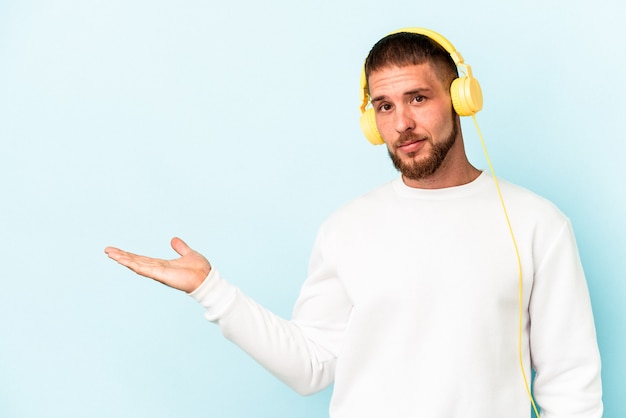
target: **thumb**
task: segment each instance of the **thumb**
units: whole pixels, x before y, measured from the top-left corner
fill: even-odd
[[[193,250],[181,239],[177,237],[173,237],[171,241],[171,246],[179,255],[184,256],[189,254],[193,252]]]

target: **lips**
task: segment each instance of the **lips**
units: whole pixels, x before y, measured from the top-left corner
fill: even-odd
[[[401,142],[399,145],[395,146],[397,150],[403,153],[413,153],[418,151],[426,144],[426,139],[420,139],[415,138]]]

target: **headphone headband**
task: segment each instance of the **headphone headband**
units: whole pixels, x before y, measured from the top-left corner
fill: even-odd
[[[463,64],[463,59],[460,53],[456,49],[450,41],[442,35],[438,33],[428,29],[422,28],[404,28],[397,30],[390,33],[388,35],[405,32],[410,33],[418,34],[426,36],[444,48],[451,56],[455,64],[459,65]]]

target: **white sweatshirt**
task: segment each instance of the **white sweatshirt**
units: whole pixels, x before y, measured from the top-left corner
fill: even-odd
[[[519,317],[519,275],[515,252],[493,179],[484,173],[470,184],[444,189],[426,190],[407,187],[400,178],[344,206],[322,225],[312,253],[309,276],[304,283],[291,320],[282,319],[254,302],[213,270],[203,284],[190,295],[206,307],[206,319],[218,323],[222,332],[280,379],[302,394],[314,393],[335,382],[329,413],[332,418],[482,417],[529,418],[530,405],[519,364],[518,347]],[[523,276],[523,362],[528,379],[535,369],[534,394],[544,418],[597,418],[602,416],[600,362],[589,296],[570,223],[551,203],[519,187],[500,181],[521,256]]]

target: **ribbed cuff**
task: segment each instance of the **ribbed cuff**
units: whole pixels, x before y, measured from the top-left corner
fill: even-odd
[[[222,278],[217,270],[213,268],[205,280],[199,287],[188,294],[206,309],[205,315],[206,319],[212,322],[216,322],[230,306],[234,300],[238,289]]]

